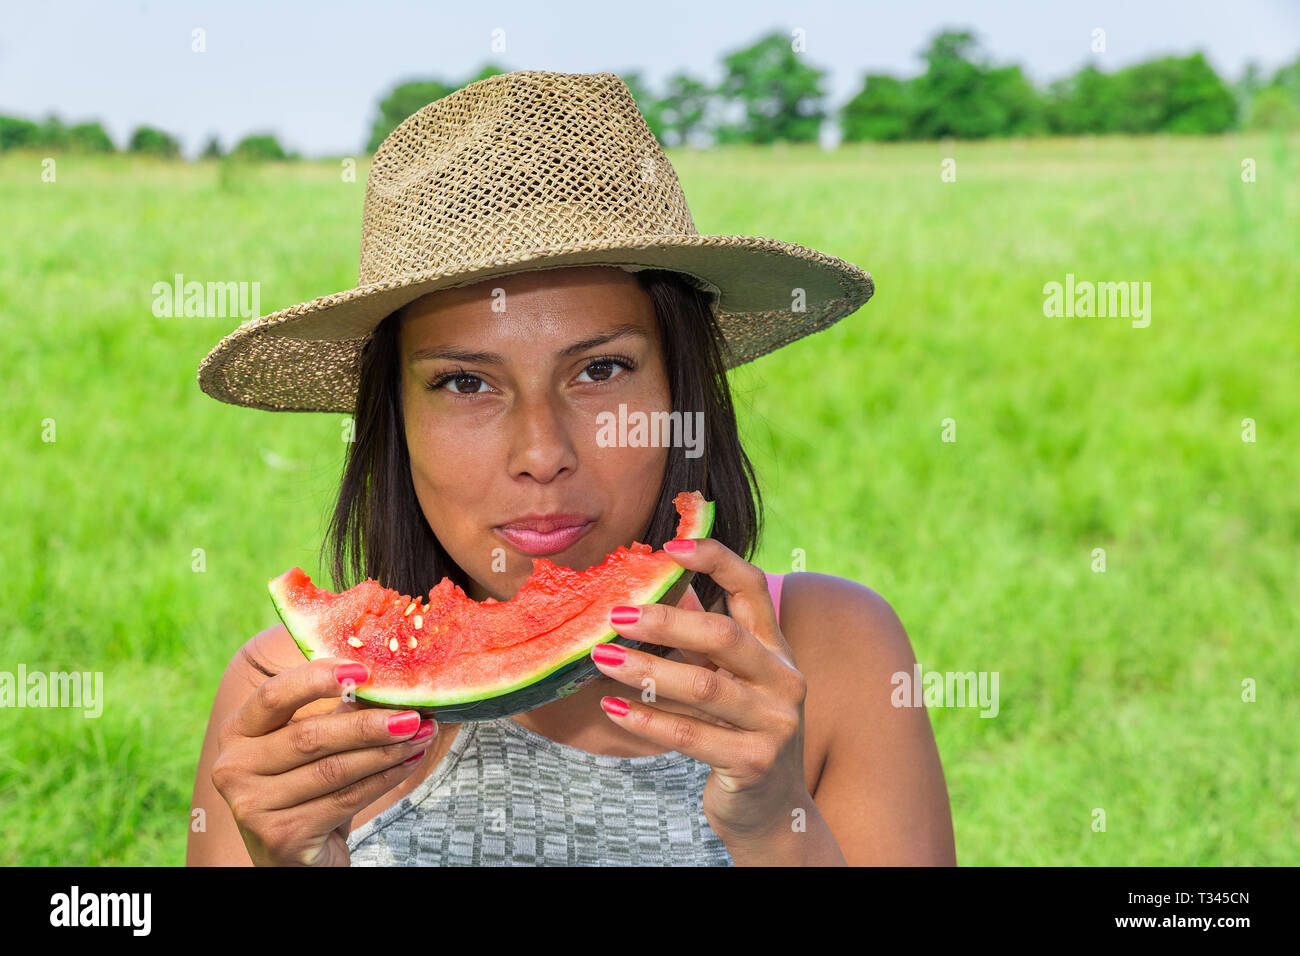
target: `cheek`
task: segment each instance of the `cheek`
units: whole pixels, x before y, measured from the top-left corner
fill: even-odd
[[[667,470],[669,449],[662,447],[631,447],[612,450],[622,453],[611,463],[603,476],[602,486],[612,490],[609,496],[611,513],[616,516],[616,526],[625,529],[627,535],[642,540],[644,530],[652,519],[654,507]]]
[[[488,450],[489,435],[478,430],[472,441],[467,441],[464,426],[448,416],[434,414],[422,389],[421,394],[408,398],[404,407],[405,433],[413,483],[423,509],[432,526],[437,527],[465,510],[465,502],[475,496],[475,488],[481,492],[494,459]]]
[[[588,472],[599,486],[610,491],[605,497],[613,526],[622,529],[630,536],[638,536],[649,521],[668,466],[669,448],[659,445],[639,443],[633,429],[636,414],[649,415],[672,410],[666,382],[661,375],[644,376],[635,389],[629,389],[591,409],[593,426],[583,437],[579,453]],[[606,444],[598,439],[599,431],[594,423],[596,412],[603,412],[614,426],[605,430],[604,440],[627,441],[621,444]],[[627,433],[619,435],[620,402],[626,406]],[[641,442],[650,437],[648,431],[641,434]]]

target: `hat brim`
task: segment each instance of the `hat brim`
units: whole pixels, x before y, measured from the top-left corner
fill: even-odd
[[[205,357],[198,370],[198,383],[205,393],[225,403],[276,411],[354,411],[362,348],[376,326],[394,311],[428,293],[523,271],[586,265],[631,265],[676,271],[694,279],[695,286],[716,292],[715,313],[725,342],[724,361],[732,369],[804,336],[827,328],[865,304],[875,290],[871,275],[845,260],[792,243],[762,237],[687,235],[612,240],[598,239],[552,247],[519,250],[507,258],[486,259],[455,271],[417,273],[313,299],[247,322],[227,336]]]

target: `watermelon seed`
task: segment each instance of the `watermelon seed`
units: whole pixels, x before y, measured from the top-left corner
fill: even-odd
[[[364,646],[364,642],[360,639],[355,636],[351,636],[348,640],[349,645],[355,648],[359,648]]]
[[[389,647],[390,651],[395,653],[398,649],[398,643],[396,637],[390,638]]]
[[[417,614],[413,619],[413,624],[415,629],[419,630],[422,626],[422,619],[421,615]]]
[[[418,646],[418,642],[416,637],[413,635],[408,638],[408,648],[414,649]]]
[[[412,601],[407,607],[404,612],[404,616],[409,616],[416,608],[416,602]]]

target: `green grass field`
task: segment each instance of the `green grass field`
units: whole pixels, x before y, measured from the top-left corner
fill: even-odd
[[[769,520],[758,564],[784,572],[800,548],[807,568],[854,578],[874,587],[898,610],[925,670],[999,672],[1000,715],[984,720],[973,707],[931,710],[951,796],[961,864],[1295,864],[1300,858],[1300,667],[1294,599],[1300,590],[1300,288],[1300,140],[1246,136],[940,144],[672,153],[701,231],[781,237],[843,256],[874,273],[878,294],[856,317],[733,373],[744,436],[762,478]],[[312,571],[344,451],[340,416],[275,414],[220,405],[198,391],[199,360],[239,319],[154,318],[151,288],[159,280],[260,281],[263,313],[355,284],[365,166],[346,184],[333,162],[222,172],[217,165],[59,157],[56,183],[41,182],[40,155],[0,155],[0,375],[5,398],[0,671],[103,671],[105,706],[98,720],[69,709],[0,709],[0,864],[183,864],[194,770],[213,695],[226,662],[248,636],[276,621],[264,582],[294,563]],[[1043,285],[1078,280],[1151,282],[1151,320],[1044,317]],[[942,158],[956,159],[956,182],[941,181]],[[1242,159],[1256,160],[1256,182],[1241,181]],[[1106,572],[1093,572],[1093,549],[1105,548]],[[940,440],[945,418],[955,422],[956,442]],[[1254,420],[1257,441],[1242,441],[1244,418]]]

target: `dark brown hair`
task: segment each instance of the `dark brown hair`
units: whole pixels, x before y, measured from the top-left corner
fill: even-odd
[[[399,341],[400,313],[392,313],[379,325],[363,351],[355,419],[355,441],[348,445],[338,499],[322,547],[322,564],[331,570],[336,592],[370,577],[403,594],[422,595],[445,576],[469,591],[469,577],[448,555],[427,523],[414,490],[403,422]],[[673,536],[679,519],[671,500],[682,490],[698,490],[716,505],[712,536],[748,561],[756,547],[762,524],[762,501],[754,470],[741,444],[722,354],[723,345],[708,293],[689,285],[677,272],[644,270],[633,273],[653,300],[669,382],[672,410],[687,413],[703,412],[703,455],[689,459],[683,447],[669,447],[665,476],[649,526],[638,540],[660,547]],[[700,575],[692,583],[705,609],[722,594],[719,585]]]

